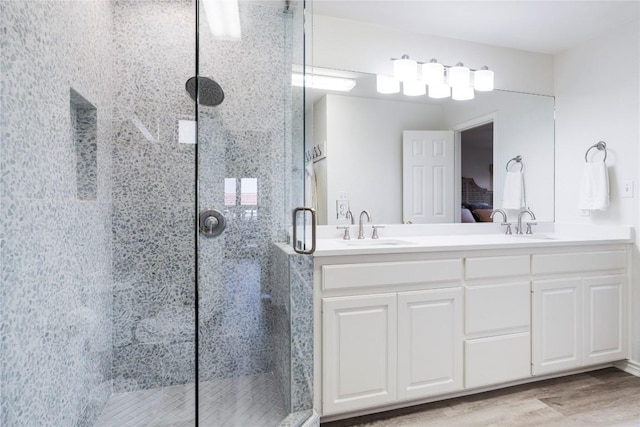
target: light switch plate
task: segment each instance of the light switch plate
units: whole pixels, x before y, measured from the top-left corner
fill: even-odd
[[[632,181],[623,181],[622,184],[621,197],[626,198],[633,198],[634,196],[634,182]]]

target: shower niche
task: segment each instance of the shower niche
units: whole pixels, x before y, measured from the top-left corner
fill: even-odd
[[[71,139],[75,147],[76,159],[76,172],[77,200],[95,201],[97,197],[97,108],[85,98],[72,88],[70,90],[70,113]]]

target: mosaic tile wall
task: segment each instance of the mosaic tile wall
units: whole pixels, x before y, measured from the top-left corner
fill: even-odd
[[[193,5],[188,1],[118,1],[115,7],[116,95],[114,165],[114,371],[116,391],[126,391],[193,381],[193,314],[194,265],[193,206],[194,146],[177,144],[177,120],[193,119],[194,105],[184,89],[184,82],[193,75]],[[271,242],[284,240],[285,209],[287,145],[285,111],[287,103],[288,76],[285,72],[288,44],[286,30],[290,16],[277,8],[241,3],[242,40],[238,42],[213,41],[203,18],[201,32],[201,74],[215,79],[225,92],[225,101],[217,107],[201,107],[199,114],[200,206],[223,210],[228,221],[225,233],[216,239],[199,238],[200,380],[255,374],[273,370],[269,324],[272,317]],[[258,178],[257,206],[241,206],[239,194],[225,206],[224,178],[235,178],[240,192],[240,178]],[[154,131],[152,142],[140,129],[140,124]]]
[[[312,409],[313,399],[313,257],[306,255],[295,254],[287,245],[279,244],[273,246],[272,284],[273,282],[272,303],[274,313],[271,326],[271,332],[273,345],[272,354],[275,376],[284,399],[291,412],[298,412]]]
[[[110,3],[96,0],[89,2],[0,1],[0,77],[1,81],[0,138],[0,259],[2,284],[0,288],[0,363],[1,403],[0,426],[91,426],[111,393],[111,300],[112,271],[111,266],[111,143],[112,77],[109,65],[112,57]],[[76,154],[71,115],[71,88],[97,109],[96,145],[97,150],[92,200],[80,200]]]
[[[194,118],[195,106],[184,89],[185,81],[194,74],[194,43],[195,9],[192,1],[130,1],[115,1],[113,14],[114,36],[114,69],[115,89],[113,169],[113,246],[114,284],[113,301],[114,393],[176,384],[194,382],[194,317],[195,247],[194,236],[195,170],[195,145],[178,143],[178,120]]]

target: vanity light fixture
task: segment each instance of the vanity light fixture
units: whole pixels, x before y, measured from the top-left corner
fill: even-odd
[[[428,85],[434,85],[441,84],[445,83],[445,69],[444,65],[437,62],[437,59],[433,58],[430,61],[430,62],[422,64],[422,80]]]
[[[474,88],[471,86],[459,87],[452,87],[452,91],[451,95],[453,100],[467,100],[474,99]]]
[[[459,62],[455,66],[448,68],[448,81],[449,85],[453,88],[462,88],[470,86],[470,78],[471,72],[469,68],[465,67],[463,63]]]
[[[403,82],[403,94],[407,96],[420,96],[426,94],[426,86],[424,82],[420,80],[414,80],[408,81]]]
[[[473,86],[475,90],[482,91],[492,91],[494,88],[494,72],[490,70],[487,66],[484,66],[479,70],[474,71],[473,76]]]
[[[444,98],[451,97],[455,100],[469,100],[475,98],[475,91],[494,91],[494,72],[485,66],[478,70],[470,69],[460,62],[453,66],[446,65],[439,63],[437,59],[433,58],[428,62],[419,62],[411,59],[405,53],[400,59],[391,58],[393,66],[393,78],[382,75],[377,75],[377,88],[379,93],[398,93],[401,81],[403,88],[403,94],[410,96],[419,96],[426,93],[428,88],[428,96],[432,98]],[[421,71],[418,75],[417,65],[421,65]]]
[[[414,60],[410,59],[408,55],[404,54],[400,59],[392,59],[393,63],[393,77],[398,80],[402,82],[409,81],[413,81],[418,78],[417,69],[418,63]]]
[[[387,94],[392,94],[400,92],[400,81],[391,76],[381,75],[376,75],[376,85],[378,93]]]
[[[304,77],[302,73],[292,72],[292,86],[303,87],[306,79],[306,86],[312,88],[317,89],[348,92],[356,86],[356,81],[352,79],[314,74],[307,74]]]
[[[428,97],[436,99],[447,98],[451,96],[451,88],[448,84],[442,83],[440,84],[433,84],[428,86]]]

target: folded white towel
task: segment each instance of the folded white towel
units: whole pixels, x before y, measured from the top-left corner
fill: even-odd
[[[608,172],[605,161],[595,161],[586,163],[583,171],[580,192],[579,209],[584,210],[606,210],[609,205],[609,193]]]
[[[505,178],[502,203],[502,208],[507,209],[520,209],[526,206],[525,201],[524,177],[522,171],[507,171]]]

